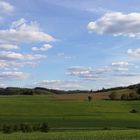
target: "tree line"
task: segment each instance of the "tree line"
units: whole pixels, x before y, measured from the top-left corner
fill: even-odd
[[[115,92],[112,92],[109,96],[110,99],[113,100],[140,100],[140,94],[136,92],[124,93],[120,94],[114,91]]]
[[[23,132],[24,133],[35,132],[39,131],[37,132],[43,132],[47,133],[49,130],[48,124],[46,123],[31,124],[27,123],[22,123],[20,124],[1,124],[0,126],[0,130],[1,132],[9,134],[15,132]]]

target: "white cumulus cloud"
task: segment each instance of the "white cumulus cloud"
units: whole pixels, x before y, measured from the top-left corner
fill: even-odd
[[[34,60],[44,58],[48,57],[46,55],[38,54],[23,54],[15,52],[9,51],[1,51],[0,54],[0,60]]]
[[[32,47],[32,50],[35,51],[46,51],[54,46],[50,45],[51,44],[44,44],[43,46],[39,48],[37,47]]]
[[[121,72],[122,71],[128,71],[129,69],[125,67],[126,68],[122,67],[119,67],[111,70],[116,71],[120,72],[119,71]]]
[[[3,0],[0,0],[0,11],[7,13],[10,13],[14,11],[14,6],[11,4]]]
[[[93,69],[90,67],[74,66],[67,69],[67,74],[73,76],[77,76],[90,74],[92,71],[93,73]]]
[[[126,61],[121,61],[117,62],[112,62],[112,66],[129,66],[129,63]]]
[[[0,49],[10,50],[11,49],[17,49],[20,48],[16,45],[8,44],[0,44]]]
[[[135,57],[139,57],[140,55],[140,48],[136,48],[138,49],[128,49],[127,52],[128,54]]]
[[[50,42],[55,40],[52,36],[42,31],[41,30],[36,22],[32,22],[28,23],[25,19],[20,19],[20,20],[13,22],[10,28],[5,30],[0,30],[0,43],[3,44],[17,44],[27,42],[27,43],[29,42],[33,43],[31,42]]]
[[[32,61],[28,61],[26,60],[22,62],[20,61],[14,60],[8,61],[10,60],[0,60],[0,69],[9,70],[18,70],[18,68],[28,66],[32,66],[32,67],[37,65],[39,62],[35,61],[36,62]]]
[[[118,74],[114,74],[114,76],[127,77],[133,77],[140,76],[140,74],[138,73],[120,73]]]
[[[1,72],[0,75],[0,80],[19,80],[27,78],[29,75],[28,73],[18,72],[7,71],[5,72]]]
[[[93,81],[102,80],[105,78],[101,77],[106,73],[110,71],[111,69],[107,67],[98,69],[94,69],[91,67],[78,66],[75,66],[68,68],[66,74],[71,76],[75,76],[81,78],[83,80],[91,80]]]
[[[120,12],[111,12],[107,13],[97,20],[95,21],[90,22],[87,27],[89,31],[91,31],[95,32],[99,34],[111,34],[115,36],[124,35],[122,36],[135,37],[140,37],[140,13],[135,13],[137,12],[132,13],[124,14]]]

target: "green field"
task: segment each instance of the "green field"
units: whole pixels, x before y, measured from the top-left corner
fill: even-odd
[[[70,132],[58,132],[40,133],[25,133],[27,134],[20,133],[16,133],[8,135],[2,134],[0,135],[0,139],[3,140],[139,140],[140,136],[140,130],[112,130],[110,131],[88,131]]]
[[[46,136],[50,137],[47,139],[54,139],[63,136],[65,140],[68,135],[72,140],[74,136],[77,139],[81,139],[80,137],[83,133],[83,140],[85,136],[87,139],[91,139],[92,136],[95,136],[95,140],[101,137],[100,133],[106,137],[112,134],[112,137],[123,137],[127,135],[124,133],[129,133],[136,136],[135,140],[139,136],[140,138],[139,130],[133,130],[136,129],[140,129],[140,101],[120,101],[98,100],[94,101],[94,100],[90,102],[86,100],[58,100],[50,99],[46,96],[0,96],[0,124],[6,123],[11,124],[16,123],[32,123],[47,122],[50,128],[50,132],[47,134],[34,133],[30,134],[9,134],[16,140],[16,138],[22,140],[27,139],[26,137],[33,137],[37,140],[44,140]],[[138,110],[138,113],[129,113],[133,109]],[[11,139],[4,137],[9,137],[1,134],[2,139]],[[122,134],[118,135],[118,134],[121,129]],[[128,135],[128,139],[131,139],[131,135]],[[39,138],[35,136],[36,134]],[[28,139],[34,139],[30,138]]]

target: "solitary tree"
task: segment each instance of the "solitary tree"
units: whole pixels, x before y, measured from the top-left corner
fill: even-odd
[[[90,96],[88,96],[88,101],[91,101],[92,99],[92,97]]]

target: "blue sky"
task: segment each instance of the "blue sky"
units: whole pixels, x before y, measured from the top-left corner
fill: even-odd
[[[9,86],[28,87],[42,86],[43,87],[69,90],[70,89],[91,89],[95,90],[103,87],[107,88],[109,87],[124,86],[140,82],[140,45],[140,2],[137,0],[129,0],[125,1],[117,0],[110,0],[106,1],[100,0],[38,0],[26,0],[22,1],[16,0],[0,0],[0,86],[3,87]]]

